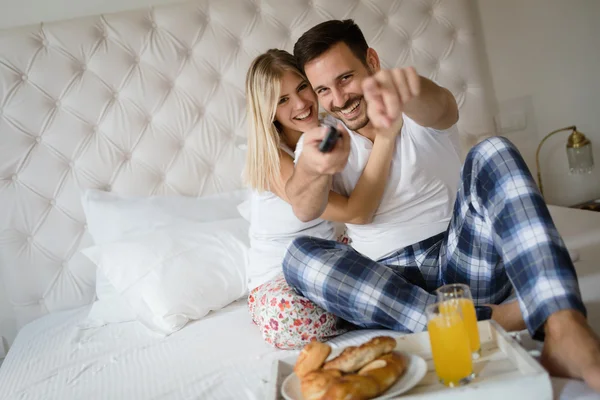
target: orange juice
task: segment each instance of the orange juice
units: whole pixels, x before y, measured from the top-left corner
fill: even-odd
[[[473,372],[471,349],[466,327],[461,316],[457,311],[451,312],[445,312],[441,310],[440,314],[430,319],[428,323],[428,328],[434,364],[437,375],[441,382],[447,386],[457,386],[463,382],[470,380]]]
[[[455,306],[459,306],[462,313],[462,316],[467,330],[470,343],[471,353],[478,353],[480,349],[480,341],[477,322],[477,318],[474,305],[471,299],[464,298],[460,298],[456,299],[448,300],[440,304],[440,313],[448,312],[448,308],[451,304]]]

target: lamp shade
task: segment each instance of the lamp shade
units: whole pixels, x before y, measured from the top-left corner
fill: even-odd
[[[594,165],[592,149],[592,143],[580,132],[578,132],[576,126],[574,125],[552,131],[542,139],[537,148],[536,155],[536,163],[538,179],[538,183],[542,197],[544,194],[540,164],[540,151],[545,141],[552,136],[558,133],[571,130],[571,134],[569,135],[566,147],[570,173],[590,173],[592,170]]]
[[[594,166],[592,147],[591,142],[581,133],[574,129],[569,138],[566,147],[570,172],[575,174],[586,173],[591,173]]]

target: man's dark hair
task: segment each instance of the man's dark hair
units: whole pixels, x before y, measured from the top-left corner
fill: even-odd
[[[346,44],[357,58],[367,67],[367,55],[368,45],[361,30],[355,22],[349,18],[345,20],[334,20],[326,21],[315,26],[303,34],[298,40],[294,46],[294,56],[296,57],[299,67],[304,71],[305,64],[320,56],[336,44],[342,42]]]

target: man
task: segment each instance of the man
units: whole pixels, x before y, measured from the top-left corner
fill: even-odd
[[[357,325],[365,327],[385,327],[399,331],[412,332],[426,330],[425,306],[436,301],[434,290],[443,284],[459,282],[470,286],[480,319],[493,318],[509,329],[518,329],[522,320],[534,338],[545,338],[543,363],[553,374],[584,379],[594,389],[600,391],[600,342],[588,326],[573,265],[534,181],[518,151],[508,140],[497,137],[485,140],[470,151],[461,170],[456,141],[458,113],[456,101],[450,92],[416,73],[413,68],[381,70],[377,52],[368,46],[360,29],[350,20],[324,22],[307,31],[296,43],[294,53],[326,111],[349,127],[331,153],[318,152],[319,134],[306,135],[296,150],[296,168],[285,189],[296,215],[304,221],[319,217],[324,209],[330,187],[347,195],[351,192],[368,158],[375,129],[401,125],[392,168],[381,204],[370,225],[348,225],[353,247],[306,236],[293,241],[284,260],[284,274],[289,284],[302,294],[329,311]],[[519,302],[508,301],[513,291]]]

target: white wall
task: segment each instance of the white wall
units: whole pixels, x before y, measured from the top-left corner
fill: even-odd
[[[0,29],[37,23],[68,19],[85,16],[129,10],[145,7],[150,5],[154,5],[180,2],[183,0],[0,0]]]
[[[534,153],[539,141],[548,133],[556,129],[575,124],[593,143],[596,167],[592,174],[583,176],[569,175],[565,147],[568,132],[558,134],[546,142],[542,150],[541,163],[546,199],[550,204],[569,205],[600,197],[600,44],[600,0],[477,0],[492,78],[499,109],[510,120],[517,110],[526,111],[527,127],[517,132],[505,134],[519,146],[535,175]]]

